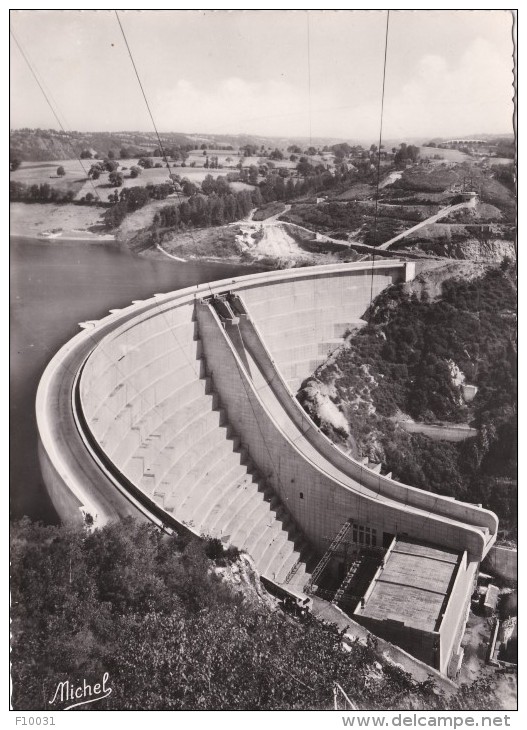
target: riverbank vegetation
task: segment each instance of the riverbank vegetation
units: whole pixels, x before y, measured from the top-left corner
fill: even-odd
[[[15,710],[47,710],[61,681],[76,687],[97,684],[108,673],[107,685],[113,692],[98,703],[83,705],[79,710],[241,710],[332,709],[334,681],[340,684],[361,710],[428,709],[496,709],[500,707],[491,681],[485,678],[446,697],[431,682],[417,683],[399,667],[389,663],[375,651],[375,641],[343,647],[341,634],[336,628],[312,618],[300,624],[276,608],[261,590],[258,577],[244,558],[238,558],[236,552],[226,552],[218,541],[196,541],[162,535],[155,527],[128,519],[91,532],[67,526],[44,526],[25,519],[11,525],[12,619],[12,705]]]

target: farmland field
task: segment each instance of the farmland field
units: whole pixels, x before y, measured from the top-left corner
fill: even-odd
[[[109,185],[108,181],[109,173],[102,173],[97,180],[90,181],[86,175],[92,165],[99,161],[88,159],[82,161],[83,167],[77,159],[44,162],[22,162],[20,168],[10,174],[10,180],[28,185],[48,183],[51,187],[65,192],[72,189],[75,194],[75,199],[79,200],[89,193],[94,194],[94,187],[102,201],[106,201],[115,188]],[[136,178],[130,177],[130,167],[137,165],[137,158],[118,160],[119,170],[123,176],[122,188],[159,184],[168,182],[168,173],[165,163],[159,158],[153,158],[155,162],[161,162],[163,167],[157,168],[143,169],[141,174]],[[214,178],[226,175],[230,169],[208,169],[201,167],[189,168],[188,163],[185,167],[170,164],[171,173],[177,175],[188,178],[192,183],[200,184],[209,173]],[[235,182],[231,183],[233,190],[254,189],[251,185],[241,182]],[[60,177],[56,174],[59,166],[64,167],[65,175]],[[203,164],[203,157],[199,162]]]
[[[490,157],[485,160],[487,164],[494,165],[507,165],[514,164],[514,160],[509,158],[501,157]]]
[[[87,173],[92,165],[101,161],[93,159],[82,160],[82,164],[76,159],[39,162],[31,161],[23,162],[18,170],[10,173],[10,180],[30,185],[47,183],[53,188],[66,192],[72,190],[75,194],[75,200],[80,200],[89,193],[94,194],[94,187],[103,202],[116,189],[108,184],[109,173],[102,173],[97,180],[91,181],[87,178]],[[242,158],[233,150],[216,150],[210,149],[205,157],[202,150],[191,151],[184,167],[175,163],[170,165],[171,173],[188,179],[195,184],[200,184],[209,174],[216,178],[234,171]],[[154,157],[154,164],[161,163],[162,167],[145,168],[137,178],[130,177],[130,168],[137,165],[138,158],[115,160],[119,165],[118,171],[123,174],[123,188],[164,183],[168,181],[168,172],[163,158]],[[243,158],[244,168],[269,162],[267,158],[256,156]],[[217,156],[222,169],[203,168],[207,157]],[[272,162],[276,168],[295,169],[296,163],[287,159]],[[235,182],[231,183],[233,190],[254,189],[251,185],[241,182]],[[64,167],[65,175],[60,177],[56,174],[59,166]],[[192,162],[195,166],[189,167]]]
[[[123,176],[123,185],[119,189],[139,186],[143,187],[149,184],[161,184],[169,181],[167,168],[164,162],[161,168],[144,169],[138,177],[132,178],[129,171],[132,166],[137,165],[137,160],[121,160],[119,171]],[[196,184],[200,184],[209,174],[214,178],[227,175],[228,170],[222,170],[199,168],[183,167],[170,164],[171,174],[178,175]],[[108,184],[108,173],[104,173],[93,183],[102,200],[105,201],[115,188]],[[92,182],[86,180],[83,188],[78,193],[76,197],[80,199],[89,192],[93,192]],[[232,186],[234,190],[249,189],[253,187],[244,183],[234,182]]]
[[[16,171],[10,172],[10,180],[28,185],[41,184],[47,183],[51,187],[66,192],[71,189],[77,194],[86,181],[86,175],[77,159],[71,160],[72,159],[47,162],[22,162],[20,167]],[[63,166],[66,174],[60,178],[57,174],[57,170],[59,166]],[[83,161],[86,171],[88,171],[91,163],[91,160]]]
[[[434,155],[438,155],[443,159],[450,162],[462,162],[473,158],[466,154],[456,149],[444,149],[428,147],[420,147],[419,150],[421,158],[433,158]]]
[[[211,149],[206,151],[206,155],[203,154],[203,150],[191,150],[187,159],[187,166],[194,162],[199,167],[203,166],[208,156],[210,160],[210,156],[218,157],[218,163],[225,168],[234,169],[241,159],[236,150],[215,150]],[[227,161],[228,157],[231,160]]]
[[[247,168],[253,165],[258,166],[272,162],[276,168],[294,169],[297,163],[289,160],[289,153],[283,152],[284,160],[269,160],[269,158],[258,155],[254,156],[244,157],[240,156],[236,150],[224,151],[226,150],[211,150],[206,151],[207,155],[203,155],[203,150],[194,150],[190,152],[186,162],[188,167],[191,163],[195,163],[196,168],[202,168],[207,158],[213,156],[218,158],[218,163],[223,166],[224,171],[235,170],[237,165],[243,160],[243,167]]]

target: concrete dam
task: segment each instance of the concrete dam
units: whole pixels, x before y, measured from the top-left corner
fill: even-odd
[[[37,395],[40,459],[44,478],[55,507],[64,520],[103,522],[131,514],[180,532],[216,537],[251,554],[260,575],[295,592],[311,591],[346,611],[354,620],[443,673],[455,676],[462,658],[461,642],[477,567],[495,541],[498,524],[493,512],[400,483],[342,453],[302,410],[294,395],[302,381],[338,347],[350,326],[359,325],[371,299],[389,285],[413,278],[414,264],[392,260],[334,265],[262,273],[201,285],[139,301],[100,320],[81,323],[82,330],[57,353],[43,375]]]

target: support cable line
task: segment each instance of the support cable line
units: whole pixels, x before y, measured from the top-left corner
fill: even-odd
[[[114,10],[116,18],[120,28],[135,74],[141,90],[142,95],[150,117],[158,142],[161,153],[169,173],[169,178],[171,181],[171,170],[167,155],[164,147],[150,106],[135,61],[122,24],[119,15],[118,10]],[[189,232],[195,251],[196,256],[197,254],[197,246],[191,227],[188,232]],[[175,189],[176,195],[180,204],[183,202],[178,190]]]
[[[67,133],[54,106],[53,105],[28,57],[24,51],[12,28],[10,26],[10,32],[20,52],[32,75],[44,97],[62,131],[66,136],[67,141],[87,178],[89,179],[92,187],[96,196],[101,203],[103,202],[95,186],[80,157],[77,153],[73,145],[69,140]]]
[[[308,65],[308,108],[309,130],[309,141],[311,147],[312,145],[312,116],[311,93],[311,67],[310,44],[310,29],[309,14],[309,10],[306,11],[307,29],[307,43]]]
[[[11,27],[10,31],[20,52],[32,74],[62,131],[67,135],[66,131],[62,123],[34,69]],[[149,399],[131,383],[128,384],[142,400],[146,403],[147,407],[158,412],[158,406],[149,402]],[[99,195],[80,158],[76,153],[75,149],[69,140],[67,141],[73,151],[76,158],[79,162],[84,172],[90,180],[94,192],[100,202],[103,202]],[[100,345],[100,351],[113,363],[113,358],[107,354],[101,341],[96,339],[86,330],[88,338],[94,343],[94,348]],[[182,345],[173,332],[174,339],[192,368],[196,370],[195,366],[190,360],[184,350]],[[117,370],[123,379],[123,383],[126,377],[121,371],[119,366],[115,364]],[[74,376],[74,373],[66,367],[70,375]],[[163,311],[161,311],[166,322],[167,321]],[[172,333],[172,327],[168,328]],[[51,351],[47,346],[46,350]]]
[[[381,150],[383,121],[386,71],[387,52],[388,42],[389,26],[390,10],[387,10],[386,23],[383,74],[381,101],[380,128],[379,135],[378,155],[377,160],[377,178],[376,185],[375,208],[374,221],[373,244],[374,250],[372,256],[371,284],[370,291],[370,308],[373,297],[373,284],[375,260],[375,248],[377,244],[378,209],[379,195],[380,173]]]
[[[58,116],[61,118],[62,123],[65,128],[70,128],[72,127],[62,109],[61,109],[44,77],[37,67],[26,46],[22,52],[26,59],[26,64],[31,65],[34,73],[38,78],[48,97],[52,103]],[[15,39],[15,34],[10,26],[10,31]],[[21,45],[20,41],[18,41],[19,51]]]
[[[118,10],[114,10],[129,56],[140,87],[148,112],[158,140],[160,150],[165,161],[167,168],[170,174],[170,167],[153,115],[140,77],[127,39],[117,11]]]
[[[172,180],[171,176],[171,170],[167,155],[164,147],[149,103],[129,44],[117,10],[114,11],[122,34],[136,77],[156,135],[161,153],[169,173],[169,179]],[[196,242],[191,227],[188,232],[193,243],[196,256],[198,254]],[[172,329],[169,324],[169,330],[182,350],[184,352]],[[178,190],[175,189],[179,204],[183,202]],[[162,308],[160,311],[164,319],[168,324],[168,320]],[[212,296],[212,289],[209,281],[208,286]]]

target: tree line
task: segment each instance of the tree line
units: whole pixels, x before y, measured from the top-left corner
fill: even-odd
[[[9,188],[9,198],[11,202],[38,203],[69,203],[73,201],[75,197],[75,191],[59,189],[49,185],[48,183],[32,184],[31,185],[16,181],[10,181]]]
[[[252,208],[259,207],[264,203],[276,201],[289,201],[324,188],[333,187],[346,179],[347,172],[343,172],[339,169],[334,174],[327,171],[301,178],[286,178],[274,171],[269,172],[264,180],[250,190],[234,191],[230,183],[238,177],[237,172],[215,178],[208,174],[201,184],[201,189],[186,179],[177,177],[170,183],[140,187],[125,188],[112,194],[109,199],[113,205],[105,214],[106,225],[109,229],[119,226],[127,214],[143,206],[151,199],[164,199],[179,189],[188,200],[181,200],[165,207],[156,212],[152,226],[154,230],[170,228],[177,228],[220,226],[246,217]]]
[[[252,208],[257,207],[263,202],[259,189],[233,192],[231,191],[221,194],[212,191],[209,195],[193,195],[187,200],[175,205],[165,206],[156,212],[153,222],[153,230],[169,228],[173,229],[199,227],[219,226],[238,220],[247,216]]]

